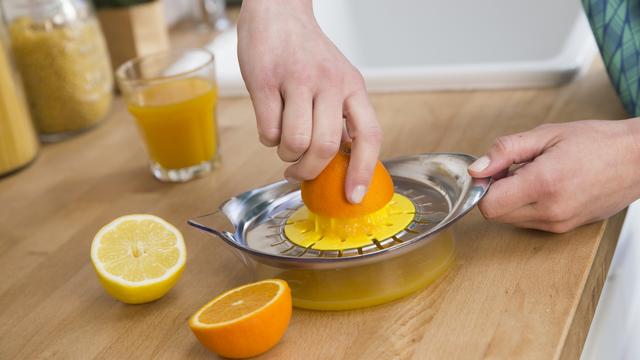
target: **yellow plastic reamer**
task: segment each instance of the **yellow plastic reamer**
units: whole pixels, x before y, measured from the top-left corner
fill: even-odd
[[[353,218],[331,218],[312,213],[305,205],[298,209],[288,218],[284,231],[286,236],[291,242],[303,247],[319,250],[341,250],[355,248],[370,245],[376,240],[384,240],[397,234],[406,228],[414,218],[416,210],[414,204],[406,197],[396,193],[385,207],[373,213],[364,216]]]

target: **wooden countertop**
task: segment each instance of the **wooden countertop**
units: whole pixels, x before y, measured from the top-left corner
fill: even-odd
[[[0,181],[0,358],[216,358],[197,342],[187,326],[187,317],[218,293],[252,279],[226,246],[186,225],[186,219],[212,211],[222,201],[235,194],[280,179],[283,168],[274,150],[263,148],[257,141],[252,108],[247,98],[221,99],[218,110],[223,157],[222,166],[209,176],[184,184],[165,184],[154,180],[147,168],[144,148],[122,103],[118,98],[107,121],[99,128],[65,142],[44,146],[36,163],[23,171]],[[395,302],[373,308],[344,312],[318,312],[295,310],[290,328],[281,343],[262,358],[269,359],[513,358],[578,358],[585,339],[621,227],[622,213],[608,221],[586,226],[561,236],[486,223],[476,209],[455,226],[458,254],[456,267],[430,288]],[[575,82],[559,88],[510,91],[419,93],[376,95],[371,97],[385,132],[382,158],[436,151],[454,151],[481,155],[497,136],[527,129],[542,123],[586,119],[621,119],[625,115],[610,85],[600,60],[596,60],[589,72]],[[100,227],[116,217],[131,213],[155,213],[176,225],[185,235],[189,259],[182,279],[169,294],[157,302],[135,306],[121,304],[104,293],[91,266],[89,254],[91,240]]]

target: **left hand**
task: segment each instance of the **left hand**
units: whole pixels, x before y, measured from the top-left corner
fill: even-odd
[[[640,197],[640,118],[621,121],[583,121],[559,124],[546,124],[529,131],[498,138],[487,154],[479,159],[469,167],[469,173],[475,177],[494,177],[495,181],[479,205],[481,212],[488,220],[523,227],[561,233],[569,231],[581,225],[603,219],[613,215]]]

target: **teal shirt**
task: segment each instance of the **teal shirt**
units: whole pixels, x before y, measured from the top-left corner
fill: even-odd
[[[583,5],[611,80],[625,108],[631,116],[640,116],[640,0],[583,0]]]

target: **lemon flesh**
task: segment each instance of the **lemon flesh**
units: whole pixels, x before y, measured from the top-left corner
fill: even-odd
[[[396,193],[385,207],[371,214],[356,218],[341,219],[337,218],[329,218],[312,213],[306,206],[302,206],[293,213],[287,221],[284,231],[287,238],[297,245],[318,250],[342,250],[356,248],[372,244],[374,240],[380,241],[391,237],[399,233],[407,227],[414,219],[416,210],[414,204],[406,197]]]
[[[183,271],[186,260],[186,250],[183,238],[179,230],[161,218],[151,215],[140,215],[136,214],[121,217],[104,226],[96,235],[93,241],[91,251],[91,259],[101,284],[110,295],[123,302],[133,304],[145,303],[156,300],[166,294],[175,284]]]

